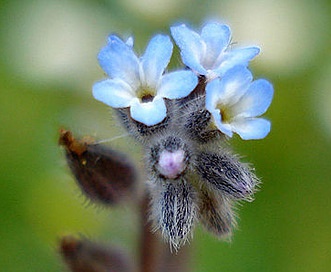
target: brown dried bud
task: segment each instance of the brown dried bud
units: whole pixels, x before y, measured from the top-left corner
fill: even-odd
[[[85,239],[80,240],[71,236],[66,236],[61,239],[60,244],[60,254],[70,270],[70,271],[75,272],[129,272],[134,271],[132,262],[125,253],[118,249],[113,247],[101,245],[92,242]]]
[[[65,147],[67,162],[79,185],[83,192],[93,201],[105,204],[114,204],[125,198],[133,193],[135,188],[135,182],[137,179],[137,172],[133,164],[126,156],[103,145],[98,144],[94,144],[92,140],[87,138],[80,140],[76,140],[70,131],[66,130],[61,130],[60,133],[59,144]]]

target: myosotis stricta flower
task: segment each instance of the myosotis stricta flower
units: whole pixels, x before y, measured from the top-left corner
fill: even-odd
[[[198,74],[205,76],[209,80],[219,76],[223,76],[229,69],[238,64],[247,66],[250,60],[254,58],[261,50],[256,46],[249,47],[232,49],[230,45],[231,39],[231,33],[230,29],[227,25],[216,22],[211,22],[204,25],[200,34],[188,28],[185,24],[181,24],[171,27],[171,32],[173,37],[181,51],[182,59],[185,65],[186,65]]]
[[[270,121],[257,117],[265,113],[270,104],[273,96],[273,87],[269,82],[263,79],[252,81],[253,76],[248,69],[241,66],[236,66],[227,71],[223,77],[214,80],[208,83],[206,87],[206,109],[212,114],[214,122],[218,129],[229,137],[232,137],[233,132],[238,133],[242,139],[246,140],[253,139],[262,139],[270,132]]]
[[[176,99],[187,96],[194,88],[197,84],[197,78],[190,70],[182,70],[169,73],[164,73],[172,55],[173,46],[168,36],[162,35],[157,35],[153,37],[146,49],[145,54],[140,58],[133,52],[132,43],[127,44],[115,35],[110,35],[106,46],[100,52],[98,56],[100,65],[110,78],[97,83],[93,87],[93,94],[96,99],[114,108],[125,108],[130,107],[130,114],[133,119],[146,125],[151,126],[159,123],[166,117],[167,111],[165,103],[163,98]]]

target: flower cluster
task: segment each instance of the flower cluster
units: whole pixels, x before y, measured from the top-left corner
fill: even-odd
[[[157,35],[152,38],[143,55],[139,57],[134,51],[132,37],[125,41],[114,35],[110,35],[105,46],[98,55],[99,63],[109,77],[93,85],[93,94],[96,99],[114,108],[120,121],[132,136],[144,146],[146,170],[151,204],[150,217],[156,230],[160,231],[165,239],[177,250],[191,236],[193,228],[198,221],[207,229],[219,237],[227,237],[235,225],[234,204],[241,200],[251,200],[257,184],[258,180],[248,165],[240,162],[223,143],[236,132],[244,140],[264,138],[270,132],[270,122],[260,117],[270,105],[273,95],[273,86],[265,79],[254,80],[247,64],[261,51],[258,47],[232,48],[229,26],[216,22],[204,24],[200,34],[183,24],[171,26],[171,34],[180,51],[185,68],[169,72],[165,70],[172,56],[173,44],[169,36]]]

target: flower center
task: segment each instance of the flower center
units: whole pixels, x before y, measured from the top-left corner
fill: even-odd
[[[225,106],[225,105],[220,104],[218,105],[217,106],[217,107],[220,111],[221,119],[223,123],[230,123],[232,118],[232,116],[230,108]]]
[[[137,96],[139,100],[143,103],[152,102],[155,96],[155,91],[152,89],[148,87],[140,87],[137,92]]]
[[[141,97],[141,101],[144,103],[145,103],[153,101],[154,98],[155,97],[149,94],[146,94],[148,95],[143,95],[145,96]]]

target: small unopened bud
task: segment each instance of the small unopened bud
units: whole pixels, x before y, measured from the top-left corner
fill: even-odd
[[[152,175],[166,179],[175,179],[181,176],[185,171],[188,165],[190,156],[188,152],[188,148],[186,144],[182,138],[174,136],[169,136],[160,139],[149,151],[148,164],[149,168]]]
[[[203,152],[198,155],[196,160],[198,173],[207,186],[211,186],[211,188],[225,192],[229,196],[236,199],[250,200],[258,181],[257,177],[245,166],[237,160],[237,158],[226,153],[220,153],[220,154],[208,152]]]
[[[197,215],[197,196],[192,186],[184,180],[172,180],[159,183],[155,183],[151,193],[152,193],[152,199],[151,203],[152,207],[152,211],[151,218],[154,224],[156,230],[160,230],[166,241],[169,241],[170,245],[176,250],[184,244],[190,237]]]
[[[101,245],[92,242],[85,239],[80,240],[74,237],[70,236],[66,236],[61,239],[60,245],[60,252],[64,260],[71,272],[129,272],[134,271],[132,262],[125,253],[121,250],[113,247]]]
[[[60,130],[60,136],[59,143],[65,147],[67,161],[70,168],[76,179],[78,184],[84,193],[93,201],[105,204],[114,204],[131,195],[134,191],[137,178],[137,173],[133,163],[124,155],[105,146],[99,144],[95,144],[90,140],[76,140],[70,131],[64,130]]]
[[[236,224],[234,214],[232,210],[232,204],[230,200],[225,198],[222,194],[218,194],[208,193],[205,191],[200,191],[200,202],[199,219],[201,223],[206,229],[217,237],[222,238],[230,236],[233,228]]]
[[[191,139],[196,141],[199,143],[206,143],[214,141],[220,139],[224,138],[223,134],[213,125],[212,118],[210,112],[206,110],[205,105],[205,94],[199,94],[193,99],[188,101],[180,106],[181,110],[181,115],[178,122],[183,124],[185,131],[190,137]],[[182,104],[182,101],[178,102]]]
[[[177,177],[184,171],[186,167],[185,156],[185,152],[182,150],[177,150],[173,152],[167,151],[168,150],[163,150],[160,155],[157,167],[161,175],[162,175],[167,178],[171,179],[175,179]]]

